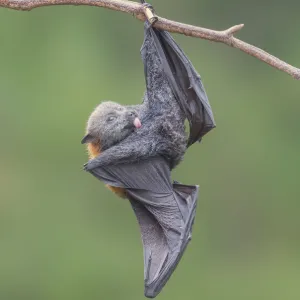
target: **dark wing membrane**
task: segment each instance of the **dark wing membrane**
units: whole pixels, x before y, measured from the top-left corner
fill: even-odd
[[[97,168],[89,171],[95,176],[106,183],[110,185],[126,188],[127,194],[137,218],[140,227],[144,249],[144,267],[145,289],[145,296],[152,298],[156,296],[161,290],[175,269],[191,237],[192,224],[195,216],[198,187],[171,183],[169,166],[163,158],[156,157],[151,159],[138,162],[134,164],[120,164],[116,166],[110,166],[103,168]]]
[[[215,123],[212,111],[203,85],[200,77],[190,61],[169,33],[165,31],[161,31],[157,29],[145,25],[145,37],[150,32],[153,41],[153,45],[156,49],[160,58],[165,73],[171,88],[178,103],[188,119],[190,126],[190,134],[188,144],[189,146],[198,141],[208,132],[215,127]]]

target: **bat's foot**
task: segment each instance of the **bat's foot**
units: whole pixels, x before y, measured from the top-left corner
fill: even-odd
[[[143,3],[143,7],[144,13],[148,21],[151,25],[151,26],[158,21],[158,17],[157,17],[153,8],[151,4],[145,3],[145,1],[140,1]]]

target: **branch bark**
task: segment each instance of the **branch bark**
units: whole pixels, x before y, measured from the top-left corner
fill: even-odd
[[[233,35],[243,28],[244,24],[236,25],[226,30],[218,31],[190,25],[173,21],[158,16],[158,21],[153,26],[159,29],[168,31],[170,32],[183,34],[187,36],[195,37],[225,44],[238,49],[290,75],[300,81],[300,69],[293,66],[268,53],[261,49],[234,37]],[[45,6],[62,5],[81,5],[103,7],[114,10],[133,14],[138,20],[145,21],[144,7],[142,4],[135,2],[123,0],[0,0],[0,7],[8,8],[18,10],[23,10],[28,11],[32,9]]]

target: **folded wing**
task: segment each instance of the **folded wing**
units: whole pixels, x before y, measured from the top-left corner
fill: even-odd
[[[143,58],[146,82],[148,81],[152,71],[153,65],[153,59],[154,55],[158,54],[162,67],[170,87],[175,97],[178,104],[181,108],[189,122],[190,128],[190,134],[188,142],[188,147],[199,140],[208,132],[215,127],[215,123],[212,111],[203,84],[199,75],[188,58],[169,33],[151,27],[146,21],[145,26],[145,39],[142,48],[142,58]],[[151,89],[151,93],[153,93],[153,83],[147,85],[147,90]],[[152,55],[146,55],[145,51],[147,51]],[[147,47],[143,47],[146,43]]]
[[[125,188],[133,209],[135,213],[140,227],[144,249],[144,264],[145,296],[150,297],[155,297],[161,290],[175,269],[187,245],[191,238],[192,227],[195,215],[198,187],[183,185],[178,183],[172,184],[170,177],[170,171],[167,162],[161,157],[154,157],[154,158],[132,164],[122,164],[115,166],[110,166],[103,168],[96,168],[91,171],[92,174],[109,185]]]

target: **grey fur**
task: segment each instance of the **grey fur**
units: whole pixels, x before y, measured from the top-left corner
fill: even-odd
[[[85,166],[85,170],[91,170],[97,167],[113,164],[128,163],[149,158],[155,156],[160,155],[169,161],[170,169],[174,168],[182,159],[186,150],[187,140],[184,123],[185,119],[185,115],[179,106],[169,85],[158,55],[148,39],[145,39],[142,50],[143,60],[147,62],[148,71],[146,80],[147,84],[147,91],[144,96],[143,104],[134,106],[124,106],[111,102],[104,102],[98,106],[89,119],[87,128],[88,132],[100,137],[101,145],[104,143],[109,146],[97,157],[89,161]],[[107,114],[115,111],[121,107],[126,111],[133,110],[137,112],[142,122],[142,127],[131,132],[129,131],[125,132],[120,129],[124,124],[123,119],[118,119],[117,126],[106,126],[105,122]]]
[[[92,113],[87,123],[87,134],[83,140],[85,144],[85,142],[100,142],[102,152],[109,148],[123,140],[133,132],[134,128],[134,120],[138,115],[136,110],[132,107],[126,107],[114,102],[108,101],[109,102],[104,102],[97,106],[95,110]]]

